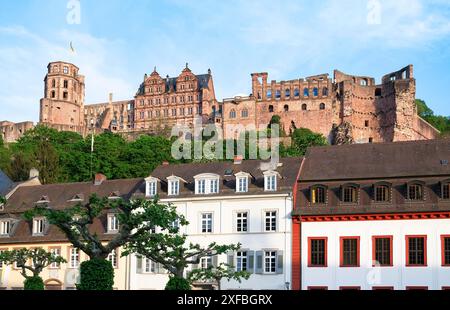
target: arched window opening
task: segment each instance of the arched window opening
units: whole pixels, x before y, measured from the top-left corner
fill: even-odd
[[[305,88],[303,92],[303,96],[305,97],[309,97],[309,89],[307,88]]]
[[[320,106],[320,110],[325,110],[326,107],[324,103],[321,103]]]
[[[319,88],[314,88],[313,91],[313,96],[316,97],[317,97],[319,92],[318,89]]]
[[[302,110],[305,111],[307,110],[307,104],[302,104]]]

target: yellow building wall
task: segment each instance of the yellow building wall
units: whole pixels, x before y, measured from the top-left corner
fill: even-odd
[[[34,244],[12,245],[0,245],[0,250],[10,250],[24,248],[42,248],[45,250],[49,251],[54,248],[59,248],[61,255],[67,262],[60,265],[59,268],[46,268],[40,275],[46,285],[46,289],[61,289],[65,290],[75,289],[75,284],[79,282],[79,268],[70,268],[70,249],[72,248],[72,244],[68,243],[48,243],[46,244]],[[17,269],[10,265],[5,265],[3,262],[3,265],[0,269],[0,290],[11,289],[23,289],[24,278],[21,274],[21,269]],[[121,253],[120,248],[117,251],[117,268],[115,268],[114,289],[123,290],[128,289],[127,265],[129,264],[129,257],[120,257]],[[89,258],[84,252],[80,251],[80,264],[84,261],[89,260]]]

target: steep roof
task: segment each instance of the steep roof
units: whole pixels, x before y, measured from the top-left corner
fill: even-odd
[[[234,164],[234,162],[218,162],[189,164],[169,165],[162,165],[154,170],[151,176],[160,180],[164,183],[167,183],[167,178],[171,176],[179,177],[188,182],[180,188],[180,197],[187,197],[195,194],[194,176],[204,174],[214,174],[219,176],[221,180],[220,193],[217,195],[229,195],[264,194],[264,172],[270,170],[276,171],[280,176],[277,185],[279,192],[292,192],[294,186],[296,182],[300,166],[303,158],[283,158],[275,169],[264,165],[268,163],[267,161],[255,160],[245,160],[240,164]],[[248,193],[236,194],[236,180],[235,173],[244,172],[251,175],[251,181],[249,184]],[[159,194],[160,198],[166,198],[167,194],[167,186],[162,185]],[[141,189],[141,194],[144,189]]]
[[[388,143],[372,144],[362,144],[339,146],[316,147],[308,149],[300,177],[300,181],[315,181],[382,178],[424,176],[431,176],[446,175],[450,174],[450,139],[442,139],[440,140],[432,140]]]
[[[123,180],[106,180],[100,185],[95,185],[91,182],[79,183],[55,184],[48,185],[32,186],[18,188],[16,192],[9,198],[6,206],[4,212],[0,212],[0,214],[5,213],[11,214],[22,213],[32,208],[44,197],[48,198],[49,206],[56,209],[61,209],[75,204],[69,201],[78,195],[84,199],[82,201],[87,202],[89,198],[92,194],[96,194],[100,197],[107,197],[114,193],[124,199],[129,199],[133,193],[143,181],[143,179],[125,179]]]
[[[203,89],[208,88],[208,85],[211,78],[211,74],[203,74],[201,75],[195,75],[197,79],[198,83],[198,90],[202,90]],[[166,88],[166,92],[170,90],[171,89],[176,89],[178,77],[174,77],[172,78],[164,79]],[[144,83],[142,83],[139,88],[137,94],[138,95],[142,95],[144,92]]]
[[[5,196],[12,188],[14,184],[10,179],[4,172],[0,170],[0,196]]]

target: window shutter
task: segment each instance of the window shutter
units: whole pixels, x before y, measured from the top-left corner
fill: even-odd
[[[283,274],[283,260],[284,258],[283,251],[277,251],[277,266],[276,273],[279,274]]]
[[[218,266],[218,255],[216,255],[212,257],[212,266],[215,268],[219,267]]]
[[[256,251],[256,268],[255,273],[258,274],[263,274],[264,269],[263,268],[263,251]]]
[[[253,251],[248,251],[247,254],[247,272],[252,273],[254,272],[254,262],[255,252]]]
[[[234,252],[231,251],[227,253],[227,261],[228,267],[229,269],[233,269],[235,268],[234,263]]]
[[[137,261],[137,268],[136,272],[139,274],[141,274],[143,272],[142,267],[143,263],[143,259],[139,257],[136,257]]]

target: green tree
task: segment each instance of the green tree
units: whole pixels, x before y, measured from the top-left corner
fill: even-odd
[[[242,279],[248,280],[252,274],[246,271],[235,271],[234,267],[227,264],[222,263],[218,266],[211,266],[206,269],[198,269],[194,270],[188,275],[188,279],[191,283],[195,281],[205,281],[214,280],[218,286],[218,290],[221,290],[221,280],[225,279],[228,281],[234,280],[240,283],[242,282]]]
[[[86,204],[79,203],[72,207],[64,209],[53,209],[43,205],[37,206],[32,210],[25,212],[25,218],[29,220],[37,216],[42,216],[46,218],[50,224],[57,226],[66,236],[73,246],[79,249],[88,255],[91,262],[82,265],[80,273],[86,275],[79,280],[83,281],[84,279],[90,283],[80,282],[80,288],[91,288],[94,286],[105,289],[103,277],[86,276],[99,265],[99,260],[105,261],[110,253],[132,241],[136,240],[141,240],[143,236],[147,236],[153,227],[157,226],[162,228],[163,230],[168,227],[178,218],[175,209],[164,205],[160,205],[155,201],[148,201],[144,199],[138,199],[128,202],[121,199],[112,201],[107,198],[100,198],[96,195],[92,195]],[[113,236],[109,242],[103,242],[91,228],[95,221],[100,221],[102,216],[108,213],[113,213],[117,215],[120,228],[117,234]],[[106,278],[114,277],[112,268],[104,268]],[[98,283],[96,285],[92,283],[97,278]],[[108,289],[112,289],[111,285]],[[111,265],[110,261],[107,264]]]
[[[291,156],[293,157],[304,156],[308,147],[317,146],[323,146],[328,144],[326,139],[322,134],[315,133],[308,129],[304,128],[298,128],[293,131],[291,138],[292,142],[290,147],[281,147],[281,157]]]
[[[209,245],[204,247],[198,244],[191,243],[187,242],[187,235],[180,233],[180,227],[185,226],[189,224],[182,215],[177,215],[175,219],[171,217],[164,222],[169,225],[164,226],[156,225],[153,231],[148,231],[138,236],[125,245],[125,250],[122,255],[127,255],[133,253],[137,254],[140,258],[144,257],[162,265],[170,274],[171,276],[166,288],[180,290],[185,289],[190,286],[190,282],[185,273],[185,269],[190,265],[198,265],[202,257],[211,257],[232,251],[236,251],[240,248],[240,244],[220,245],[215,242],[210,243]],[[174,206],[161,206],[163,212],[166,208],[173,210]],[[238,279],[240,274],[235,274]]]
[[[40,275],[44,269],[54,263],[59,264],[67,262],[62,257],[39,248],[33,249],[22,248],[9,251],[3,251],[0,255],[0,260],[6,264],[11,265],[15,264],[21,271],[21,275],[25,278],[24,287],[25,290],[44,290],[44,284]],[[31,275],[30,275],[26,272],[31,272]]]
[[[56,183],[58,180],[59,167],[58,160],[59,162],[59,157],[55,149],[52,145],[48,140],[42,139],[38,144],[35,153],[35,159],[37,168],[40,173],[39,177],[42,184],[47,184]]]
[[[449,116],[445,116],[435,115],[433,111],[427,106],[426,102],[420,99],[416,99],[416,103],[418,112],[418,115],[428,122],[429,123],[434,127],[440,131],[442,136],[449,136],[450,134],[450,118]]]
[[[4,171],[6,171],[8,166],[9,166],[11,160],[11,156],[10,151],[5,144],[2,137],[0,135],[0,169]]]

